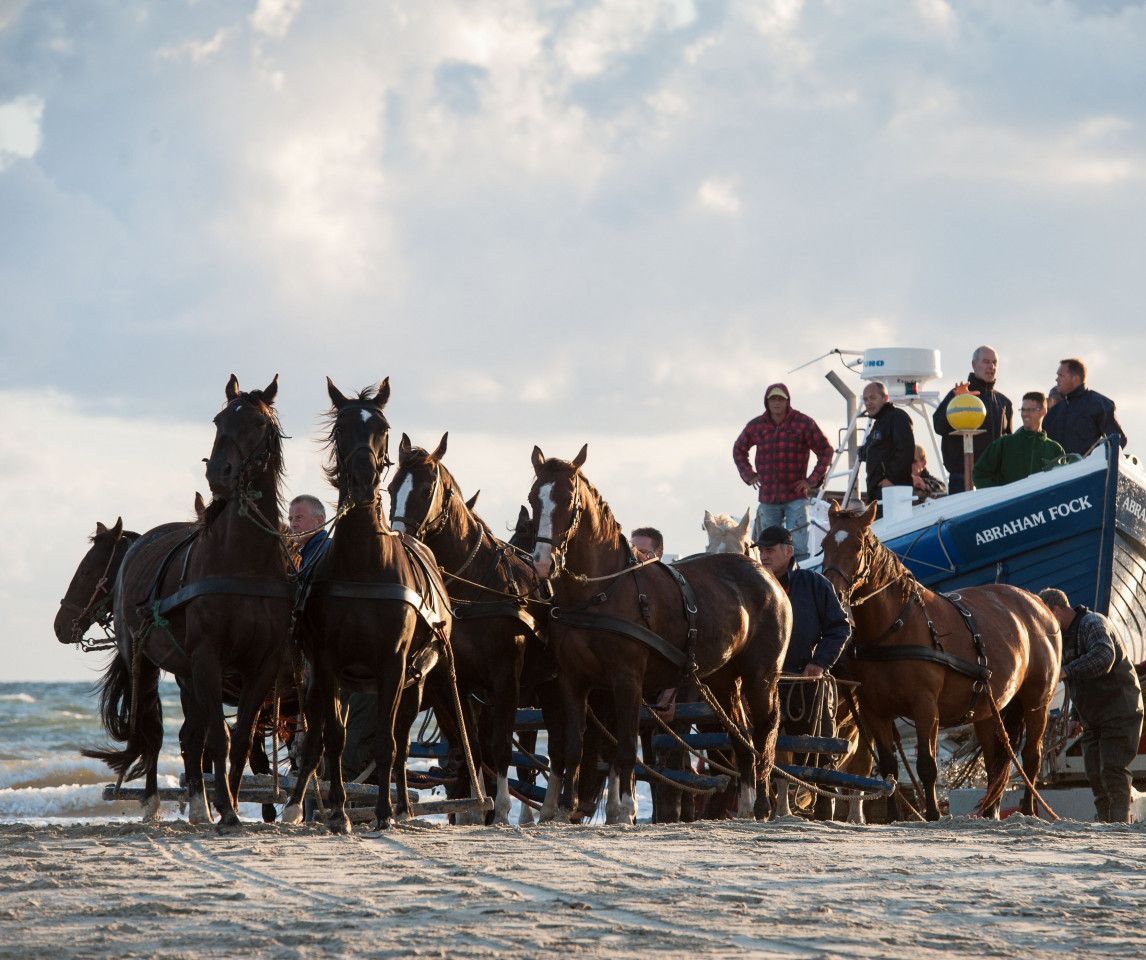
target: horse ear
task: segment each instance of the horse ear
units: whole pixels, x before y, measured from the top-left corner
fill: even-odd
[[[446,452],[447,446],[448,431],[443,434],[443,435],[437,447],[430,456],[436,461],[440,461]]]
[[[480,488],[469,500],[465,501],[465,505],[467,509],[471,511],[473,510],[480,495]]]
[[[241,391],[236,375],[232,373],[225,389],[226,397],[228,401],[233,400],[238,397]]]
[[[878,508],[878,501],[873,501],[867,508],[862,516],[862,521],[865,528],[869,527],[875,519]]]
[[[704,515],[702,530],[703,529],[707,530],[711,529],[714,524],[713,518],[711,512],[706,509]]]
[[[412,444],[407,434],[403,431],[399,445],[399,462],[404,461],[409,455],[412,449]]]
[[[737,531],[741,538],[747,537],[751,522],[751,510],[749,509],[744,516],[737,527]]]
[[[335,408],[339,409],[348,402],[348,398],[343,395],[334,384],[328,375],[327,379],[327,384],[328,394]]]
[[[97,520],[96,533],[97,536],[105,534],[108,532],[108,528],[101,522]]]
[[[838,504],[835,500],[831,500],[829,508],[829,516],[833,517],[837,515],[841,512]]]
[[[269,406],[273,405],[278,389],[278,374],[276,373],[272,381],[261,393],[263,401]]]
[[[539,474],[542,467],[546,461],[546,459],[539,446],[535,445],[531,455],[531,460],[535,473]]]
[[[122,517],[117,517],[117,522],[111,530],[113,537],[118,538],[122,534],[123,528],[123,524]]]
[[[527,506],[521,504],[519,511],[516,527],[519,528],[523,527],[529,524],[531,517],[530,512]]]
[[[200,493],[196,490],[194,500],[194,510],[197,517],[202,519],[206,510],[206,505],[204,499]]]
[[[390,398],[391,390],[388,376],[380,382],[374,398],[375,404],[381,409],[386,405]]]
[[[573,466],[579,469],[585,462],[587,458],[587,444],[586,442],[572,462]]]

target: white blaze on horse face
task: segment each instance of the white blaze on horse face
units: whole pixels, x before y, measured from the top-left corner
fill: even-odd
[[[370,411],[363,409],[359,411],[363,424],[368,423],[372,415]]]
[[[834,542],[838,545],[842,545],[848,536],[848,532],[845,530],[838,530],[834,536]]]
[[[538,492],[541,514],[539,518],[537,534],[538,538],[552,538],[553,517],[555,508],[555,502],[552,495],[554,483],[550,482],[541,486]],[[533,553],[534,565],[537,572],[546,575],[552,562],[552,544],[537,542]]]
[[[408,472],[394,498],[394,506],[393,513],[395,517],[400,517],[405,515],[406,505],[409,496],[413,489],[414,482],[412,474]],[[405,532],[405,525],[403,521],[395,519],[392,529],[396,532]]]

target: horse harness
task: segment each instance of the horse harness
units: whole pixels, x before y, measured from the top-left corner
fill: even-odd
[[[639,610],[644,624],[613,615],[593,612],[587,609],[605,602],[610,598],[608,590],[595,595],[579,608],[568,611],[555,605],[550,610],[550,620],[566,626],[614,633],[636,640],[670,662],[687,676],[695,665],[695,647],[698,631],[698,606],[695,592],[683,574],[674,566],[660,561],[656,566],[666,571],[673,579],[680,590],[683,609],[687,622],[685,649],[681,651],[651,629],[648,597],[640,588],[639,575],[634,571],[632,575],[637,582]]]
[[[873,641],[860,647],[854,643],[849,648],[853,659],[874,662],[892,662],[900,660],[920,660],[940,664],[972,680],[972,691],[967,713],[961,722],[970,722],[979,698],[992,674],[988,666],[984,645],[973,614],[962,602],[962,597],[957,593],[935,593],[952,605],[961,617],[970,635],[978,659],[975,663],[944,651],[938,636],[938,632],[916,584],[893,622]],[[931,646],[915,645],[878,646],[885,640],[901,630],[911,609],[915,604],[919,606],[926,621],[931,640]]]

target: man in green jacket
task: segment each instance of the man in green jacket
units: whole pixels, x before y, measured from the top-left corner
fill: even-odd
[[[1142,693],[1137,674],[1113,625],[1107,618],[1082,606],[1071,607],[1065,593],[1049,587],[1038,594],[1059,623],[1064,638],[1061,675],[1083,725],[1082,750],[1087,778],[1094,794],[1098,821],[1106,822],[1129,822],[1132,776],[1129,768],[1138,751],[1143,717]]]
[[[973,471],[973,481],[976,488],[997,486],[1017,481],[1043,469],[1065,455],[1065,451],[1057,442],[1050,440],[1042,429],[1042,423],[1047,411],[1046,399],[1041,392],[1029,392],[1023,395],[1020,411],[1023,427],[1013,434],[1000,436],[988,446],[975,464]]]

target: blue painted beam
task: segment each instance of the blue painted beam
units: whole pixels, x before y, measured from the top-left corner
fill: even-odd
[[[714,720],[715,716],[709,706],[705,703],[678,703],[676,707],[675,720],[693,722]],[[529,708],[517,710],[515,725],[516,730],[533,730],[546,729],[541,710]],[[646,725],[654,722],[648,710],[642,707],[640,714],[640,724]]]
[[[821,785],[852,789],[859,789],[888,796],[894,789],[881,779],[850,774],[844,772],[805,766],[779,765],[785,771],[803,780]]]
[[[780,735],[777,742],[777,749],[782,751],[840,755],[846,754],[849,749],[848,741],[841,738]],[[730,749],[731,739],[728,733],[700,733],[682,735],[681,739],[693,749]],[[655,734],[652,739],[652,747],[657,750],[681,749],[675,739],[667,734]]]

